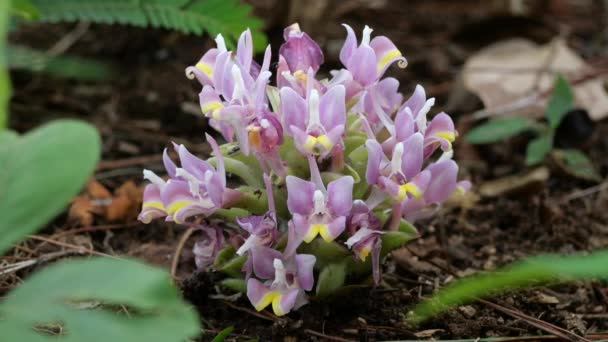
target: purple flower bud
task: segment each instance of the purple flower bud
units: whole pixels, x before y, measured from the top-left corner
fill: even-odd
[[[307,34],[301,31],[299,25],[295,23],[285,29],[284,34],[285,43],[279,48],[279,53],[285,60],[292,74],[299,71],[305,74],[307,73],[309,68],[312,68],[313,72],[317,72],[324,59],[322,51],[318,44]]]
[[[202,239],[195,243],[193,251],[197,268],[204,270],[207,270],[214,262],[220,250],[226,247],[225,240],[222,231],[216,227],[196,226],[202,231],[204,236]]]
[[[382,243],[380,237],[383,233],[381,230],[381,222],[373,213],[364,202],[360,200],[356,200],[353,205],[353,208],[347,221],[348,231],[351,236],[345,243],[354,253],[357,258],[364,262],[371,252],[372,258],[372,262],[373,276],[376,284],[380,283],[380,255]]]

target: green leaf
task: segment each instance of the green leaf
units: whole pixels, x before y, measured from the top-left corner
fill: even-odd
[[[466,139],[470,144],[487,144],[502,141],[525,131],[533,129],[535,127],[535,123],[527,118],[517,117],[505,118],[492,120],[475,127],[467,134]]]
[[[311,254],[315,255],[317,259],[315,264],[315,268],[322,268],[329,264],[334,263],[338,260],[352,257],[352,253],[346,248],[344,244],[335,241],[327,242],[320,238],[317,238],[309,243],[300,245],[299,252],[303,254]]]
[[[247,260],[247,255],[241,256],[236,256],[225,263],[218,270],[230,276],[235,278],[239,278],[242,274],[242,270],[243,266]]]
[[[0,328],[3,340],[12,341],[102,342],[109,341],[152,342],[182,342],[187,338],[196,336],[199,331],[197,314],[190,306],[186,305],[166,272],[131,260],[104,258],[94,258],[89,260],[78,259],[65,262],[48,267],[32,276],[9,294],[0,306]],[[59,324],[64,327],[62,336],[51,336],[47,333],[36,332],[34,328],[50,324]],[[92,309],[83,309],[85,303],[99,302],[103,304]],[[121,306],[130,313],[120,314]]]
[[[111,79],[116,76],[116,72],[111,65],[100,61],[70,56],[52,56],[42,51],[38,51],[27,47],[14,45],[8,45],[7,50],[8,68],[22,70],[45,73],[52,76],[88,81],[106,81]]]
[[[22,18],[26,20],[34,20],[39,18],[39,12],[37,8],[32,4],[30,0],[10,0],[11,5],[10,12],[14,15]]]
[[[232,326],[229,327],[221,331],[212,341],[213,342],[222,342],[234,331],[234,327]]]
[[[235,247],[229,246],[225,248],[221,250],[220,250],[215,259],[213,264],[214,268],[218,269],[222,267],[230,260],[235,257],[236,253]]]
[[[212,37],[222,33],[228,46],[234,46],[241,33],[249,27],[252,32],[254,49],[259,52],[265,50],[267,43],[267,38],[261,30],[264,22],[252,15],[252,7],[237,0],[29,0],[39,9],[41,21],[50,22],[63,22],[86,21],[105,24],[123,24],[146,27],[162,28],[176,30],[184,33],[200,35],[208,32]]]
[[[0,1],[0,131],[6,128],[8,123],[8,104],[11,94],[11,89],[10,80],[8,74],[8,70],[6,56],[6,48],[7,32],[9,24],[9,11],[10,1]]]
[[[419,236],[418,234],[415,234],[398,231],[386,231],[382,236],[382,251],[381,255],[384,256],[396,249],[401,247]]]
[[[219,283],[223,286],[227,288],[236,292],[245,293],[247,292],[247,284],[245,280],[241,278],[226,278],[228,279],[224,279]]]
[[[346,270],[347,262],[342,262],[340,263],[335,263],[329,264],[323,268],[319,275],[317,282],[316,295],[320,297],[328,296],[338,289],[344,285],[346,277]]]
[[[548,121],[551,128],[557,128],[568,111],[572,109],[574,99],[572,90],[567,80],[561,75],[557,75],[554,86],[553,92],[546,109],[545,116]]]
[[[8,144],[0,144],[0,218],[0,237],[0,253],[24,237],[40,228],[64,209],[69,202],[81,189],[94,170],[100,155],[100,138],[95,128],[88,124],[72,120],[59,120],[40,127],[18,138],[9,140]]]
[[[487,274],[479,275],[458,281],[441,290],[430,299],[426,300],[415,307],[411,320],[415,325],[453,307],[473,301],[477,298],[498,294],[510,290],[532,286],[555,281],[566,281],[580,279],[591,279],[595,278],[608,279],[608,250],[602,250],[586,256],[578,255],[566,257],[551,255],[535,257]]]
[[[530,166],[535,165],[542,162],[545,158],[547,154],[551,151],[553,144],[553,131],[548,131],[533,140],[527,145],[526,152],[526,165]]]
[[[599,182],[602,178],[589,158],[581,151],[574,149],[568,149],[566,150],[560,150],[554,151],[554,156],[557,163],[563,170],[572,176],[587,180]]]

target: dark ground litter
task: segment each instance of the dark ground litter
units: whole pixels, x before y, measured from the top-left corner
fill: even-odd
[[[185,297],[199,308],[207,332],[200,340],[211,340],[215,332],[234,325],[234,339],[285,340],[368,340],[538,335],[547,333],[478,302],[455,309],[414,329],[404,323],[411,306],[452,280],[483,270],[490,270],[527,256],[550,252],[568,254],[608,247],[608,189],[581,198],[564,201],[571,193],[595,185],[563,175],[553,168],[545,187],[514,197],[484,198],[461,209],[445,209],[433,218],[416,223],[423,237],[393,255],[384,270],[385,287],[361,287],[329,301],[315,301],[280,320],[264,312],[256,315],[244,297],[233,301],[219,295],[215,282],[220,274],[194,273],[191,238],[181,256],[178,271]],[[22,72],[13,72],[14,96],[11,105],[11,127],[23,131],[54,118],[75,117],[93,122],[103,134],[103,159],[95,178],[112,190],[128,179],[140,183],[141,168],[161,169],[159,154],[170,140],[186,143],[191,150],[204,155],[209,147],[202,142],[207,123],[196,115],[198,85],[185,79],[184,67],[194,62],[213,43],[208,39],[161,31],[92,25],[86,34],[67,52],[109,61],[120,66],[120,76],[110,83],[95,84],[61,80]],[[457,72],[466,58],[480,46],[506,37],[523,36],[543,43],[567,27],[570,46],[587,58],[605,58],[603,30],[606,16],[598,1],[538,1],[539,7],[530,10],[534,19],[495,14],[505,12],[501,1],[424,1],[417,2],[371,1],[368,7],[357,1],[293,1],[290,6],[269,0],[254,3],[269,25],[270,37],[276,49],[280,43],[281,28],[297,18],[303,28],[322,43],[328,63],[335,65],[344,30],[337,24],[345,21],[359,28],[365,23],[394,40],[410,61],[407,70],[390,69],[391,74],[401,80],[403,92],[410,92],[417,83],[423,84],[431,96],[437,97],[438,110],[445,106],[456,118],[481,106],[474,96],[457,97]],[[579,282],[538,288],[497,297],[493,301],[583,335],[608,331],[608,289],[605,283]],[[64,241],[110,254],[131,255],[168,268],[184,228],[157,222],[146,226],[128,221],[121,229],[73,234]],[[521,142],[516,139],[511,142],[474,150],[459,141],[456,156],[464,173],[476,186],[487,180],[524,170]],[[43,25],[26,28],[13,35],[12,41],[47,50],[74,27],[70,25]],[[584,148],[604,177],[608,174],[608,125],[605,121],[595,126],[595,132]],[[39,234],[52,236],[74,228],[63,214]],[[0,293],[6,293],[14,283],[37,269],[33,268],[15,274],[20,278],[0,279]],[[28,240],[22,245],[43,254],[58,248]],[[113,164],[113,160],[130,160],[143,157],[142,161]]]

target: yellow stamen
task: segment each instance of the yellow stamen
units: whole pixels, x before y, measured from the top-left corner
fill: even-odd
[[[250,144],[256,148],[257,150],[261,150],[262,148],[262,141],[260,131],[260,129],[256,127],[258,129],[247,129],[249,132],[248,136]]]
[[[211,79],[213,79],[213,71],[212,67],[208,64],[201,62],[199,62],[194,66],[198,69],[205,74]]]
[[[377,66],[377,71],[380,72],[394,59],[402,56],[401,52],[399,50],[395,49],[394,49],[385,54],[378,63]]]
[[[408,183],[404,184],[399,187],[399,191],[396,200],[399,202],[403,201],[406,197],[408,193],[412,194],[416,199],[420,199],[422,196],[422,192],[415,184],[411,183]]]

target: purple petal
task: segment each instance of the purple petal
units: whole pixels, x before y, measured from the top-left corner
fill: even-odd
[[[357,47],[357,39],[354,32],[350,26],[346,24],[342,24],[345,28],[347,32],[347,36],[345,40],[344,44],[340,52],[339,59],[343,65],[347,66],[347,63],[350,59],[354,52]]]
[[[253,271],[256,276],[261,279],[274,279],[275,275],[275,269],[273,263],[274,259],[281,259],[282,257],[281,253],[271,248],[267,247],[260,246],[250,249],[250,258],[252,259]]]
[[[345,94],[345,88],[340,84],[329,89],[325,94],[321,96],[319,108],[320,112],[320,120],[326,131],[328,131],[339,125],[345,125],[346,121]]]
[[[211,165],[206,161],[202,160],[190,153],[184,145],[179,145],[177,150],[182,168],[189,172],[191,174],[198,179],[202,180],[206,171],[215,171]]]
[[[321,236],[326,242],[330,242],[336,239],[339,235],[343,233],[346,227],[346,217],[340,216],[331,220],[327,225],[327,229],[324,233],[324,231],[319,232]]]
[[[395,120],[396,134],[396,138],[397,142],[403,141],[410,137],[415,131],[415,123],[410,109],[407,106],[404,110],[400,110],[396,115]]]
[[[313,272],[316,259],[314,255],[303,254],[295,255],[295,259],[297,268],[297,276],[300,287],[306,291],[310,291],[314,285],[314,276]]]
[[[267,302],[267,297],[271,291],[263,284],[259,280],[252,278],[250,278],[247,283],[247,296],[251,303],[256,309],[258,311],[262,310],[272,302]]]
[[[414,92],[408,100],[403,104],[402,109],[409,107],[415,119],[417,114],[424,105],[426,101],[426,96],[424,88],[420,85],[417,85]]]
[[[250,68],[253,57],[253,45],[251,31],[247,28],[241,35],[239,39],[237,48],[236,57],[239,62],[245,71],[249,73]]]
[[[220,183],[222,187],[226,187],[226,176],[224,162],[224,158],[216,141],[213,137],[206,133],[205,136],[207,141],[210,145],[216,159],[216,168]]]
[[[307,215],[311,213],[313,209],[313,200],[315,188],[314,183],[292,176],[287,176],[286,181],[288,196],[287,204],[289,211],[293,214]]]
[[[403,152],[401,164],[402,166],[402,171],[408,181],[413,177],[420,172],[423,162],[423,143],[424,137],[419,133],[415,133],[403,142]]]
[[[377,66],[378,76],[381,77],[389,66],[396,61],[400,61],[400,66],[404,68],[407,64],[405,59],[400,52],[396,47],[391,40],[384,36],[378,36],[371,39],[370,46],[374,51],[377,58]]]
[[[371,253],[372,257],[372,267],[374,283],[377,285],[380,283],[381,279],[380,256],[381,254],[382,244],[381,239],[377,238],[373,245]]]
[[[284,87],[280,89],[280,104],[281,118],[282,116],[285,130],[288,134],[292,135],[291,127],[294,126],[304,130],[306,129],[307,107],[306,100],[292,89],[288,87]]]
[[[297,289],[293,289],[282,295],[277,306],[273,301],[273,312],[278,316],[282,316],[287,314],[294,308],[298,296],[301,291]]]
[[[144,190],[142,209],[138,216],[138,220],[146,224],[151,222],[153,219],[167,216],[164,206],[161,199],[159,186],[155,184],[147,184]]]
[[[199,100],[201,108],[202,113],[206,116],[213,118],[218,111],[218,110],[222,108],[223,106],[221,99],[212,86],[204,86],[202,90],[199,94]]]
[[[176,166],[169,156],[167,148],[166,147],[163,151],[163,163],[166,171],[170,178],[175,178],[176,176]]]
[[[303,241],[304,235],[298,233],[294,222],[293,220],[288,222],[288,238],[287,245],[285,248],[284,253],[285,257],[290,257],[295,254],[297,249]],[[298,214],[293,217],[300,217]]]
[[[425,193],[424,198],[428,204],[438,204],[446,200],[452,193],[456,187],[458,169],[458,165],[452,160],[446,160],[438,163],[432,164],[427,168],[431,173],[431,181]]]
[[[366,179],[369,184],[376,184],[380,175],[380,166],[384,155],[382,150],[382,146],[376,140],[368,139],[365,144],[367,148],[368,152],[368,160],[366,172]]]
[[[354,179],[350,176],[344,176],[329,183],[327,188],[328,204],[328,209],[331,214],[335,216],[348,216],[353,205],[352,194]]]
[[[364,86],[370,86],[377,78],[376,62],[377,64],[375,53],[371,47],[362,45],[355,50],[348,61],[347,68],[352,74],[354,79]]]

